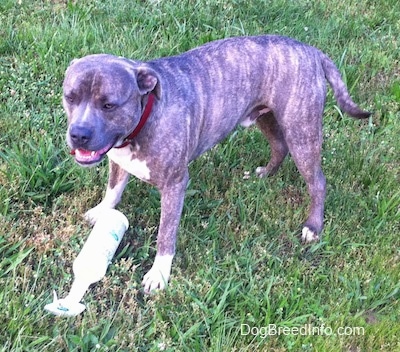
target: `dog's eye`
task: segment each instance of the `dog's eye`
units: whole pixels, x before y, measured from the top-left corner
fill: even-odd
[[[74,101],[74,100],[73,96],[65,96],[65,100],[69,103],[73,103]]]
[[[116,105],[109,103],[107,103],[103,105],[103,109],[106,110],[110,110],[114,108],[115,106]]]

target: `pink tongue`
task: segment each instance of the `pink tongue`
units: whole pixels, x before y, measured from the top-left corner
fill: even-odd
[[[102,149],[97,151],[93,151],[82,149],[75,149],[71,150],[70,154],[75,156],[75,159],[80,162],[85,162],[87,163],[100,161],[102,157],[112,146],[112,144],[111,144],[109,145],[108,145]]]
[[[99,152],[95,152],[81,149],[76,149],[75,152],[75,157],[80,161],[89,161],[97,159],[100,155]]]
[[[77,150],[80,155],[84,156],[88,156],[92,155],[92,151],[82,150],[84,149],[79,149]]]

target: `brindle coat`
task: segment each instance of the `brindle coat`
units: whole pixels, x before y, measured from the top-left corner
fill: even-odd
[[[306,242],[317,240],[323,228],[324,201],[326,189],[325,180],[321,167],[322,119],[327,89],[326,80],[330,83],[339,106],[343,111],[356,118],[366,118],[371,114],[362,110],[352,101],[335,65],[325,54],[313,47],[286,37],[268,36],[237,37],[211,42],[180,55],[143,62],[103,54],[87,56],[72,62],[66,73],[63,102],[68,118],[67,142],[74,153],[77,162],[83,165],[92,165],[100,161],[106,153],[109,157],[110,171],[109,182],[104,200],[85,215],[94,223],[102,209],[116,206],[131,174],[157,187],[161,194],[161,217],[157,240],[157,254],[152,269],[145,275],[143,283],[146,293],[165,286],[169,278],[186,186],[189,179],[188,164],[223,139],[239,124],[246,126],[256,123],[268,140],[271,148],[271,158],[268,164],[256,169],[257,176],[273,175],[289,152],[306,182],[311,200],[309,215],[303,226],[302,239]],[[148,121],[134,140],[127,146],[117,149],[138,123],[150,94],[154,94],[156,98]]]

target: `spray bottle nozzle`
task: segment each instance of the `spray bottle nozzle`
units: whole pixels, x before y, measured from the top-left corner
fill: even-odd
[[[82,304],[78,302],[74,302],[66,299],[58,299],[55,289],[53,292],[53,302],[45,306],[44,309],[55,315],[59,316],[68,317],[76,316],[84,311],[86,307]]]

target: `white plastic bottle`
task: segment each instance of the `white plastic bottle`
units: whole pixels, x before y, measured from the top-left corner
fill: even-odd
[[[94,227],[82,249],[73,264],[74,281],[69,294],[63,299],[58,300],[54,291],[54,299],[52,303],[45,306],[45,309],[54,314],[61,316],[72,316],[80,314],[85,308],[84,304],[79,303],[90,285],[102,279],[129,225],[127,218],[120,212],[114,209],[110,209],[103,212]]]

